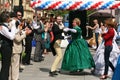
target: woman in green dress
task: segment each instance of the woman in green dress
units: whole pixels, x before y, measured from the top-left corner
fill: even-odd
[[[88,47],[86,42],[82,37],[82,31],[80,27],[79,26],[81,22],[80,21],[78,18],[75,18],[73,21],[72,26],[73,24],[73,29],[66,29],[66,32],[70,32],[72,37],[72,40],[67,47],[64,55],[61,67],[61,70],[70,71],[72,72],[85,69],[90,68],[88,69],[96,67],[95,66],[94,61]]]

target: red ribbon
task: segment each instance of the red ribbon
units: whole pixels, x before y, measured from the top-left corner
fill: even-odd
[[[71,6],[70,6],[68,10],[73,10],[79,5],[83,2],[81,0],[80,2],[76,2]]]
[[[54,8],[63,2],[59,1],[55,3],[48,7],[48,11],[50,9],[54,9]]]
[[[115,4],[111,7],[110,8],[110,9],[114,9],[119,7],[120,6],[120,2],[116,4]]]
[[[100,5],[104,2],[103,1],[99,1],[101,2],[98,2],[91,6],[88,10],[95,9]]]

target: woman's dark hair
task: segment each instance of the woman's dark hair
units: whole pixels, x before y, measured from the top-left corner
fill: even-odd
[[[47,18],[44,22],[45,25],[47,22],[50,23],[50,20],[48,19]]]
[[[0,15],[0,21],[1,23],[6,22],[9,17],[10,19],[10,13],[6,11],[3,11]]]

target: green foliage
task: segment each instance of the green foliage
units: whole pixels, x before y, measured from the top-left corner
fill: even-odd
[[[96,11],[97,10],[87,10],[87,16]]]
[[[64,16],[64,15],[69,13],[69,11],[65,10],[53,10],[50,12],[56,16],[57,15],[59,15]]]
[[[22,58],[24,58],[26,54],[24,51],[22,54]]]
[[[69,13],[69,11],[67,10],[49,10],[48,12],[55,15],[60,15],[64,16],[64,15]],[[90,15],[92,13],[96,11],[97,10],[87,10],[87,15]]]

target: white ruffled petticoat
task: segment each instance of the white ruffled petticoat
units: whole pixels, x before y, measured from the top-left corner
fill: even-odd
[[[96,53],[93,58],[94,58],[95,64],[96,65],[94,74],[98,75],[102,75],[104,72],[105,63],[104,62],[104,40],[99,46],[96,52]],[[110,54],[109,60],[111,61],[114,66],[116,66],[117,61],[120,51],[115,41],[113,41],[113,48],[111,53]],[[111,68],[109,68],[108,75],[112,75],[112,73],[113,73]]]

